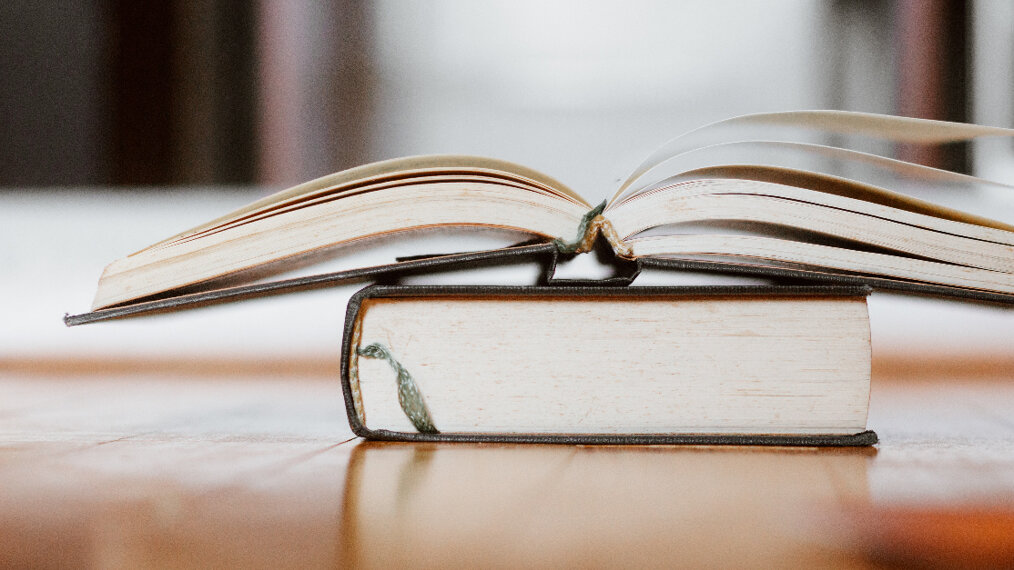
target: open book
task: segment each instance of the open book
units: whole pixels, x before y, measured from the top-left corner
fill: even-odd
[[[343,252],[404,231],[451,227],[508,229],[552,245],[565,254],[587,252],[597,240],[604,239],[620,259],[682,263],[682,267],[809,276],[844,276],[881,287],[906,288],[1000,302],[1014,301],[1014,226],[897,191],[911,187],[955,192],[980,184],[1003,185],[823,143],[860,139],[912,144],[943,144],[990,136],[1013,136],[1014,130],[944,122],[831,111],[808,111],[744,116],[704,127],[667,143],[633,172],[607,201],[594,205],[557,180],[525,167],[494,159],[457,156],[412,157],[370,164],[314,180],[254,202],[248,206],[150,246],[109,265],[101,277],[93,306],[95,311],[234,286],[322,254]],[[884,180],[896,181],[899,188],[885,187]]]

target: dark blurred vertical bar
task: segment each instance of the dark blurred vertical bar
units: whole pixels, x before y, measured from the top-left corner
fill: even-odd
[[[105,108],[107,78],[105,62],[108,28],[106,2],[47,2],[31,0],[3,0],[0,4],[0,187],[97,184],[105,182],[108,142]]]
[[[824,10],[825,26],[817,45],[824,53],[824,85],[814,87],[822,89],[831,109],[883,113],[895,112],[897,95],[894,80],[897,74],[898,60],[895,50],[895,5],[881,0],[832,0],[821,5]],[[878,154],[888,154],[894,151],[892,145],[870,140],[862,143],[860,150]],[[846,144],[846,138],[830,136],[826,142],[837,145]],[[853,140],[850,144],[858,144]]]
[[[109,179],[114,183],[127,185],[166,184],[171,178],[172,87],[171,83],[173,10],[170,2],[139,2],[128,0],[116,0],[111,11],[112,29],[110,63],[111,71],[110,106],[112,142]]]
[[[174,26],[172,39],[174,43],[172,109],[173,181],[179,183],[250,183],[254,179],[256,150],[254,52],[255,6],[252,2],[233,0],[207,0],[200,2],[178,2],[174,11]]]
[[[258,87],[259,181],[266,184],[288,185],[370,161],[372,113],[375,90],[373,35],[373,5],[355,0],[324,0],[310,3],[262,0],[259,4],[257,45]]]
[[[248,0],[228,1],[219,13],[221,39],[218,43],[221,50],[220,69],[226,76],[224,88],[220,89],[216,104],[216,112],[220,118],[218,153],[219,165],[215,180],[224,183],[254,183],[256,176],[257,131],[256,126],[256,63],[255,59],[256,5]]]
[[[897,33],[899,57],[898,92],[898,111],[901,115],[938,120],[967,121],[969,100],[968,68],[971,60],[969,27],[971,22],[968,2],[964,0],[897,0]],[[950,148],[922,148],[911,146],[900,146],[897,154],[902,159],[937,167],[967,172],[968,166],[967,148],[961,146]]]
[[[134,2],[118,0],[112,9],[113,31],[110,60],[111,72],[110,119],[113,137],[110,179],[115,183],[129,185],[161,185],[181,183],[251,183],[255,173],[254,66],[253,54],[255,6],[240,0],[209,0],[202,2]]]
[[[362,164],[372,159],[371,152],[372,148],[371,131],[377,86],[375,71],[375,59],[373,10],[377,5],[354,0],[344,0],[338,4],[337,30],[340,41],[335,47],[337,60],[332,103],[330,110],[334,119],[333,123],[337,137],[334,155],[335,165],[340,169],[348,168]]]

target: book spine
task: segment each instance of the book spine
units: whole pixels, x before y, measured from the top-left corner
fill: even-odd
[[[558,237],[553,242],[561,253],[568,254],[586,253],[592,250],[599,235],[603,236],[610,245],[617,256],[629,259],[633,257],[632,249],[624,243],[608,219],[603,214],[607,203],[604,201],[584,215],[579,225],[576,239],[569,243]]]

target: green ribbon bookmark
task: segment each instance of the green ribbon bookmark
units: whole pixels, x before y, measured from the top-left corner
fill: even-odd
[[[601,214],[605,209],[607,202],[603,202],[585,214],[579,225],[576,239],[572,242],[568,244],[561,238],[554,239],[553,242],[561,253],[574,253],[585,238],[589,226],[594,218]]]
[[[387,348],[378,343],[372,343],[366,346],[357,349],[357,354],[362,357],[386,360],[396,373],[397,377],[399,403],[403,411],[416,429],[422,433],[439,433],[432,420],[425,402],[417,385],[408,372],[391,354]]]

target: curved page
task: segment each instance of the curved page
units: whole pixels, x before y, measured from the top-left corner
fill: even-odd
[[[696,231],[710,223],[720,230],[725,222],[748,222],[774,235],[785,234],[783,228],[823,235],[930,259],[1014,274],[1014,232],[947,220],[837,195],[829,195],[790,186],[747,180],[730,180],[716,179],[688,182],[642,194],[607,215],[614,229],[621,238],[628,239],[643,231],[656,228],[653,234],[674,233],[681,229],[661,227],[674,224],[692,224]]]
[[[432,174],[465,171],[482,174],[505,175],[546,189],[551,193],[557,193],[574,202],[589,206],[586,201],[570,188],[553,178],[527,167],[507,161],[492,158],[458,155],[425,155],[392,159],[359,166],[312,180],[273,194],[223,216],[163,240],[160,244],[205,230],[254,213],[270,209],[282,204],[290,204],[327,193],[332,193],[348,187],[366,184],[393,177],[402,178],[416,174]]]
[[[223,231],[144,250],[108,265],[101,278],[93,307],[100,308],[150,296],[177,288],[218,278],[224,275],[362,239],[413,229],[444,226],[481,226],[521,230],[551,238],[564,237],[568,239],[575,234],[588,207],[549,195],[492,183],[438,182],[378,190],[258,219]]]
[[[786,141],[800,141],[808,137],[829,135],[866,137],[898,143],[935,144],[969,141],[980,137],[995,136],[1014,137],[1014,129],[864,113],[824,110],[814,110],[746,115],[713,123],[667,141],[636,168],[618,189],[611,202],[624,195],[629,188],[644,187],[640,182],[644,176],[672,159],[692,150],[725,142],[749,140],[754,138],[773,139],[778,132],[784,134]]]
[[[635,256],[675,257],[707,260],[710,256],[724,260],[731,257],[772,261],[816,267],[865,275],[873,275],[961,288],[1003,293],[1014,293],[1014,278],[1011,274],[920,259],[763,236],[718,234],[694,234],[641,237],[627,240]]]

